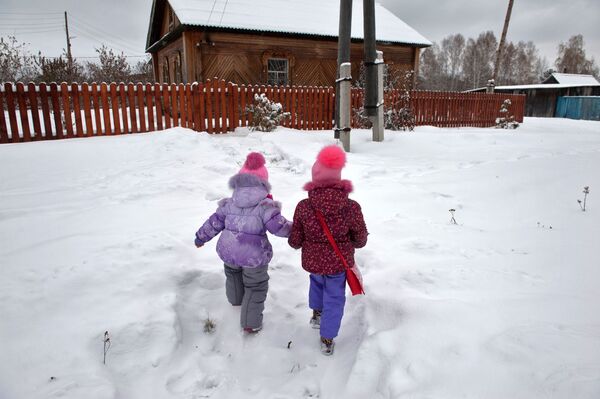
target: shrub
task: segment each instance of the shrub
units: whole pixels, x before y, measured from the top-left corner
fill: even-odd
[[[496,118],[496,128],[507,129],[515,129],[519,127],[519,123],[515,121],[515,118],[511,111],[511,107],[512,103],[510,99],[505,99],[501,107],[500,112],[501,116],[498,118]]]
[[[254,104],[246,108],[246,113],[252,116],[250,127],[251,131],[258,130],[264,132],[270,132],[276,129],[280,125],[282,121],[290,117],[290,112],[283,112],[282,104],[273,102],[267,98],[268,97],[264,94],[255,94],[254,99]]]

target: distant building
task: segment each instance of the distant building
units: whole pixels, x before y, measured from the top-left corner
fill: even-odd
[[[216,77],[240,84],[334,85],[336,76],[337,43],[339,12],[339,1],[322,0],[153,0],[146,50],[152,55],[156,81],[163,83],[186,83]],[[383,51],[385,62],[393,68],[417,71],[420,49],[432,45],[429,41],[381,5],[376,4],[378,50]],[[363,58],[363,36],[362,1],[354,1],[351,57],[353,66],[353,77],[358,77],[359,68]]]
[[[591,75],[558,73],[554,73],[541,83],[537,84],[502,86],[496,86],[494,90],[497,93],[526,94],[525,116],[547,117],[562,116],[566,116],[563,114],[557,114],[557,105],[561,100],[558,98],[576,96],[581,97],[600,96],[600,83]],[[483,92],[487,89],[485,87],[471,90],[468,92]]]

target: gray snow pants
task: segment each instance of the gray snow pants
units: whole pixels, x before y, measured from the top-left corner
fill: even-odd
[[[225,264],[224,269],[226,277],[226,295],[228,300],[232,305],[237,306],[241,305],[240,323],[242,328],[257,328],[262,327],[264,304],[267,295],[269,275],[268,274],[268,265],[254,268],[243,268],[232,266]]]

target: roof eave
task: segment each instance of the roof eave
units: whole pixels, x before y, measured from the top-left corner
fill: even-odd
[[[299,37],[306,38],[308,37],[329,40],[333,39],[337,40],[338,36],[314,34],[310,33],[294,32],[267,30],[227,27],[185,23],[183,23],[174,30],[168,33],[152,44],[147,43],[147,47],[146,52],[152,52],[160,49],[159,43],[171,39],[172,41],[172,35],[187,29],[192,30],[208,30],[224,32],[250,33],[259,34],[281,35],[291,37]],[[377,40],[377,44],[383,44],[402,45],[411,47],[422,48],[430,47],[431,43],[418,42],[414,43],[404,41],[386,40]],[[363,42],[363,38],[352,38],[352,42]]]

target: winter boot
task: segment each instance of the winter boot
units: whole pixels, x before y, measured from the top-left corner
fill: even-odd
[[[329,339],[322,337],[321,336],[320,347],[321,353],[326,356],[330,356],[333,354],[334,350],[335,343],[334,343],[333,339]]]
[[[313,315],[310,320],[309,322],[310,326],[314,329],[318,329],[320,328],[321,312],[320,310],[313,310]]]

